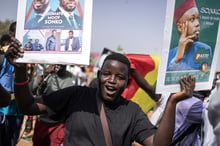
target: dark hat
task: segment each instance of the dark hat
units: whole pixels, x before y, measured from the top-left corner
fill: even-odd
[[[196,0],[185,0],[175,9],[174,16],[174,20],[176,24],[178,21],[185,12],[190,9],[194,7],[197,7],[195,1]]]

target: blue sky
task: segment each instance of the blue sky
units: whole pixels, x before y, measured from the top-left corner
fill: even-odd
[[[163,40],[163,34],[165,17],[166,9],[166,0],[93,0],[93,11],[91,47],[91,52],[101,52],[104,47],[114,50],[120,45],[124,48],[124,53],[154,54],[160,54],[162,46]],[[5,20],[6,18],[16,20],[17,12],[17,0],[0,0],[1,3],[0,8],[1,15],[0,16],[0,20]]]

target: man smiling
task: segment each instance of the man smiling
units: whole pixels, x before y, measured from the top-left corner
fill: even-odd
[[[109,143],[105,129],[109,129],[109,136],[113,140],[110,140],[113,146],[129,146],[134,140],[146,146],[169,146],[172,140],[175,123],[175,109],[178,102],[184,99],[191,97],[195,86],[195,78],[191,76],[181,78],[180,83],[181,91],[171,95],[167,103],[160,125],[158,129],[152,125],[146,115],[137,104],[131,101],[124,99],[121,95],[128,83],[130,72],[130,62],[124,55],[116,53],[107,56],[98,74],[98,89],[84,86],[73,86],[48,94],[34,98],[30,91],[27,83],[26,64],[21,64],[14,62],[14,59],[18,57],[23,57],[24,50],[20,49],[21,45],[17,40],[13,39],[14,43],[9,48],[6,54],[6,56],[10,63],[15,65],[15,95],[18,106],[21,112],[25,114],[47,114],[52,118],[57,120],[60,119],[65,119],[65,146],[103,146]],[[109,127],[107,128],[103,126],[103,112],[105,113],[106,123]]]

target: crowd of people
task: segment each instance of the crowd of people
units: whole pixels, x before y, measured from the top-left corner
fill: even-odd
[[[101,112],[104,110],[107,120],[111,137],[110,144],[115,145],[185,145],[190,143],[198,146],[203,144],[201,132],[202,131],[201,124],[203,123],[204,97],[209,97],[208,92],[194,92],[195,82],[195,78],[191,76],[180,78],[181,91],[171,95],[167,93],[160,95],[155,95],[155,90],[138,72],[130,62],[128,58],[121,54],[115,53],[108,55],[104,60],[103,64],[97,74],[96,86],[89,87],[90,83],[86,82],[86,73],[82,66],[73,66],[45,64],[37,64],[32,67],[30,65],[13,62],[14,58],[21,57],[24,52],[20,48],[20,42],[12,37],[9,44],[4,61],[14,68],[14,72],[9,72],[12,78],[11,82],[15,81],[14,85],[15,87],[14,91],[2,88],[4,98],[1,99],[2,106],[12,105],[15,100],[9,92],[15,93],[17,105],[21,114],[16,113],[13,117],[21,120],[16,127],[9,125],[6,126],[13,128],[13,134],[17,131],[16,137],[9,137],[8,141],[2,141],[1,145],[15,145],[19,137],[19,133],[24,115],[33,120],[32,115],[38,115],[36,119],[36,123],[31,122],[34,131],[32,139],[34,146],[43,145],[57,146],[62,144],[67,145],[82,145],[87,144],[104,145],[107,143],[105,132],[106,127],[102,126]],[[153,115],[149,118],[135,103],[126,100],[120,96],[128,84],[129,75],[132,75],[139,86],[147,92],[157,104]],[[3,122],[11,119],[4,115],[6,119]],[[14,142],[9,144],[11,138]],[[158,114],[159,108],[163,109]],[[98,108],[99,103],[102,106]],[[116,137],[119,134],[121,138]],[[215,135],[213,130],[213,137]],[[3,138],[2,130],[1,134]]]

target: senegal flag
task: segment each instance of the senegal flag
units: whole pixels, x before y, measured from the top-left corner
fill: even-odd
[[[160,59],[159,56],[155,55],[134,54],[123,54],[130,60],[131,64],[131,68],[135,68],[148,82],[150,85],[155,86],[156,86],[157,76],[158,72],[158,68]],[[145,112],[149,111],[155,104],[155,103],[145,91],[140,88],[132,77],[131,76],[131,80],[128,86],[122,96],[129,100],[131,100],[137,103],[142,109]]]

